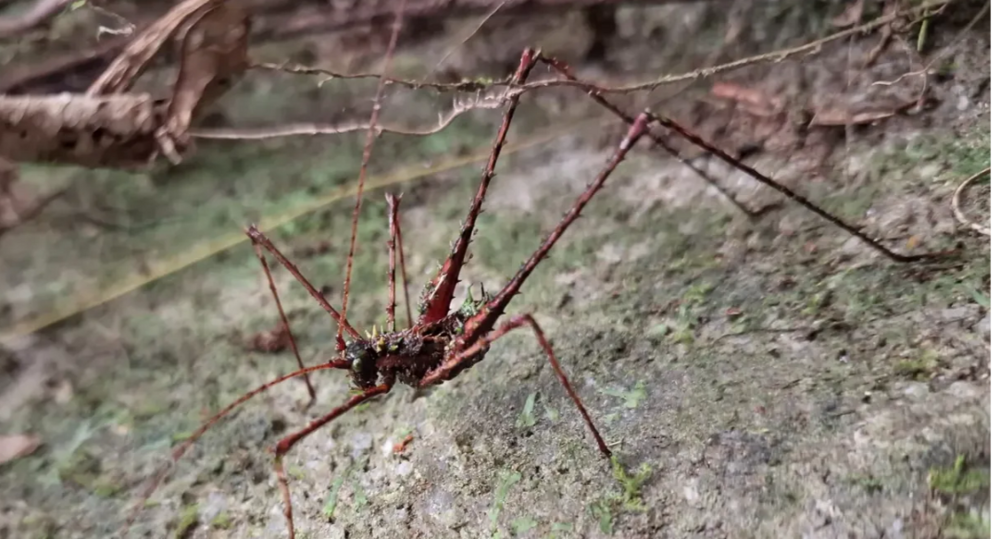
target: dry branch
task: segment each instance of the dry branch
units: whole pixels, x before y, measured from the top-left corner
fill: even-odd
[[[227,91],[246,70],[249,21],[247,14],[234,3],[223,0],[186,0],[135,38],[104,74],[91,85],[86,94],[65,93],[55,96],[0,96],[0,157],[16,162],[50,162],[91,167],[135,168],[150,164],[161,152],[176,163],[187,146],[191,122],[205,107]],[[159,99],[147,94],[126,94],[169,38],[176,35],[179,41],[181,65],[170,99]]]
[[[256,23],[251,38],[255,44],[276,40],[292,38],[368,25],[383,26],[390,24],[393,16],[393,4],[387,0],[367,0],[360,9],[340,9],[303,2],[288,2],[284,0],[256,0],[246,7],[247,11],[255,15]],[[79,71],[91,73],[103,69],[107,62],[131,42],[126,37],[101,42],[88,51],[74,52],[44,62],[39,66],[7,66],[0,78],[0,93],[35,93],[42,86],[51,85],[54,78],[65,77]],[[414,0],[408,3],[404,16],[415,27],[429,20],[486,13],[494,9],[498,0]],[[704,0],[509,0],[502,5],[501,13],[515,13],[536,14],[540,10],[561,10],[580,9],[600,5],[625,5],[691,3]],[[137,21],[137,26],[144,27],[155,23],[151,21]]]
[[[94,167],[108,166],[130,168],[146,165],[157,152],[156,133],[165,118],[167,102],[145,94],[132,94],[101,96],[87,96],[79,94],[62,94],[54,96],[0,96],[0,157],[16,162],[49,162]]]

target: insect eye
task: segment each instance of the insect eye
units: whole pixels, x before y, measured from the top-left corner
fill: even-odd
[[[363,362],[362,358],[358,357],[353,360],[351,367],[354,372],[359,372],[362,370],[363,366]]]

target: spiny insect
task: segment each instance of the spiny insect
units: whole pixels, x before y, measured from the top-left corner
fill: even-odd
[[[364,402],[389,392],[399,382],[419,389],[449,381],[485,358],[492,343],[516,328],[531,329],[557,377],[578,410],[603,456],[611,458],[611,452],[561,367],[544,333],[532,314],[521,313],[499,321],[507,306],[533,272],[640,138],[647,136],[657,145],[676,156],[676,152],[652,129],[657,125],[670,129],[735,167],[802,204],[894,260],[913,261],[940,255],[900,255],[714,146],[672,121],[647,111],[633,118],[612,104],[592,88],[587,94],[629,124],[629,128],[605,165],[557,225],[500,291],[491,295],[482,290],[478,299],[470,292],[456,311],[449,311],[482,206],[521,95],[515,88],[524,83],[533,67],[541,61],[569,79],[580,83],[565,64],[526,48],[505,97],[508,103],[471,207],[448,257],[434,278],[428,284],[419,305],[419,318],[412,320],[408,295],[405,300],[408,317],[407,328],[396,329],[396,264],[398,259],[405,291],[406,278],[401,231],[398,220],[399,197],[387,193],[389,238],[388,298],[385,329],[374,328],[362,336],[341,312],[334,308],[326,298],[270,240],[253,225],[246,232],[257,253],[300,368],[248,392],[210,418],[171,453],[173,464],[208,430],[244,402],[285,381],[301,377],[307,382],[312,404],[316,396],[307,374],[325,370],[347,370],[356,391],[343,403],[277,442],[273,449],[275,471],[284,504],[284,513],[289,537],[294,538],[295,531],[288,480],[283,463],[284,456],[302,439]],[[304,367],[278,295],[263,249],[270,253],[287,269],[338,325],[338,355],[323,364]],[[142,506],[169,471],[165,468],[151,480],[136,509]],[[352,226],[356,229],[358,216],[356,205]],[[345,299],[349,289],[349,269],[345,285]],[[353,257],[353,246],[348,257],[348,269]],[[137,514],[133,512],[126,527]]]

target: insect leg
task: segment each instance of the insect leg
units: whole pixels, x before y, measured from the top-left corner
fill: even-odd
[[[250,238],[270,252],[307,290],[310,294],[350,336],[354,339],[360,339],[361,336],[349,323],[326,299],[301,273],[295,265],[290,261],[272,244],[270,240],[259,231],[254,224],[245,231]],[[342,337],[338,341],[338,349],[342,350],[347,347]]]
[[[511,120],[519,102],[520,93],[510,93],[508,106],[505,112],[488,161],[483,171],[479,187],[474,197],[468,214],[459,235],[450,254],[435,277],[428,283],[428,289],[421,301],[419,325],[442,319],[446,316],[456,287],[459,281],[459,274],[472,238],[476,220],[481,211],[486,192],[494,175],[494,170],[511,124]],[[522,54],[519,66],[512,80],[512,84],[522,84],[527,77],[529,71],[536,64],[537,54],[530,49],[526,49]]]
[[[278,442],[274,450],[275,455],[274,470],[277,476],[284,503],[284,514],[290,539],[294,539],[295,535],[290,494],[287,477],[283,463],[283,457],[297,442],[356,406],[376,396],[387,393],[391,388],[391,384],[384,384],[365,390],[364,393],[353,396],[342,405],[334,409],[325,415],[311,422],[303,429],[290,435]]]
[[[268,264],[263,254],[260,246],[252,236],[251,239],[256,255],[261,263],[265,275],[280,316],[283,328],[295,356],[299,369],[305,369],[296,341],[292,332],[285,312],[283,308]],[[303,379],[307,387],[310,399],[306,405],[306,408],[310,407],[316,400],[316,393],[308,375],[304,375]]]
[[[563,371],[550,345],[543,332],[533,317],[529,314],[523,314],[512,317],[492,332],[476,341],[469,347],[454,354],[441,366],[424,377],[420,383],[420,388],[436,384],[447,379],[451,371],[470,360],[486,346],[516,328],[527,326],[532,329],[540,345],[544,351],[556,375],[581,414],[588,428],[595,439],[601,452],[607,457],[611,457],[611,452],[595,425],[585,407]]]

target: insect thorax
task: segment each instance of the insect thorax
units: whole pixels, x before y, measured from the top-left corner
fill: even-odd
[[[366,389],[381,384],[393,384],[397,381],[415,387],[423,377],[441,365],[447,357],[456,338],[463,334],[466,322],[476,314],[489,300],[490,296],[484,293],[481,299],[474,299],[471,292],[461,306],[441,320],[397,332],[379,333],[377,327],[365,338],[349,343],[344,356],[351,364],[351,374],[354,382],[359,389]],[[490,347],[486,346],[465,363],[466,367],[456,370],[455,374],[476,363],[484,357]]]

